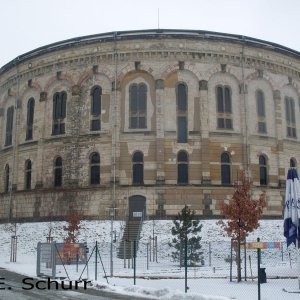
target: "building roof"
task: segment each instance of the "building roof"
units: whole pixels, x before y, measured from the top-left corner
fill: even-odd
[[[77,37],[57,42],[43,46],[22,54],[9,62],[0,68],[0,75],[17,64],[33,58],[53,51],[70,48],[70,47],[79,46],[101,42],[126,40],[143,39],[166,38],[179,38],[201,40],[212,40],[229,42],[242,44],[243,45],[261,48],[281,53],[293,57],[300,58],[300,52],[278,44],[246,36],[240,35],[216,32],[199,30],[171,29],[150,29],[146,30],[120,31]]]

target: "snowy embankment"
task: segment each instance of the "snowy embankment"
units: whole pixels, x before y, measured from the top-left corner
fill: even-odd
[[[247,284],[236,286],[228,281],[228,265],[223,258],[228,255],[228,247],[230,239],[224,235],[222,230],[216,224],[216,220],[202,221],[203,227],[201,232],[205,261],[205,266],[199,271],[195,269],[193,274],[189,272],[189,280],[188,284],[191,288],[187,294],[184,293],[184,280],[166,280],[142,280],[140,275],[137,279],[137,285],[134,287],[132,278],[122,278],[117,274],[132,276],[132,269],[122,267],[123,260],[115,258],[115,268],[114,277],[109,278],[109,284],[105,283],[103,276],[93,283],[93,287],[112,293],[116,293],[153,299],[182,299],[205,300],[238,299],[256,299],[256,283],[252,281]],[[0,266],[27,276],[36,276],[36,248],[38,242],[45,242],[51,227],[54,240],[61,242],[66,235],[63,229],[64,222],[44,223],[35,223],[17,224],[18,250],[16,263],[10,263],[10,243],[12,232],[9,225],[0,224]],[[156,273],[177,277],[182,277],[183,269],[169,269],[171,249],[167,246],[171,238],[171,229],[173,225],[171,221],[145,221],[143,227],[139,248],[140,256],[146,255],[143,250],[153,234],[157,236],[160,262],[166,262],[163,270],[152,264],[148,271],[144,265],[139,265],[138,274],[147,276]],[[100,245],[107,273],[109,273],[109,248],[111,236],[111,221],[84,221],[79,238],[81,242],[87,241],[91,245],[97,241]],[[261,221],[261,227],[249,236],[248,241],[255,241],[258,236],[263,241],[285,241],[282,232],[282,221],[278,220]],[[218,265],[214,269],[208,265],[208,254],[209,250],[207,246],[210,242],[214,246],[226,244],[226,251],[224,255],[225,248],[218,247],[213,255],[212,265]],[[125,223],[117,221],[113,223],[113,229],[116,233],[116,245],[121,240]],[[274,269],[283,262],[278,261],[278,252],[269,251],[264,260],[274,261]],[[202,279],[215,277],[224,279]],[[272,287],[270,282],[270,291],[277,290]],[[273,299],[278,299],[276,293],[275,291]],[[90,278],[92,272],[90,269]]]

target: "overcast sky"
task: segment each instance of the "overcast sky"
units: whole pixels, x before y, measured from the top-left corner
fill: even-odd
[[[186,29],[216,31],[244,35],[277,43],[286,46],[300,52],[300,0],[154,0],[23,0],[0,0],[0,9],[1,13],[0,22],[0,67],[18,56],[41,46],[70,38],[86,35],[115,31],[159,28],[168,29]]]

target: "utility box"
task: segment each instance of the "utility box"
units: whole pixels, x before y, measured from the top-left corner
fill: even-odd
[[[260,283],[266,283],[267,281],[265,269],[267,268],[260,268],[259,271],[258,275],[258,279]]]

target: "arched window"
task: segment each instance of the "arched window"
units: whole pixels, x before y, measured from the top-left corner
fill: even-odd
[[[188,175],[188,154],[184,151],[179,151],[177,155],[177,183],[180,184],[184,185],[188,184],[189,180]]]
[[[134,153],[132,157],[132,164],[133,180],[133,184],[136,185],[143,185],[144,183],[144,170],[143,153],[139,151],[138,151]]]
[[[220,129],[231,129],[233,128],[232,119],[232,105],[231,94],[231,90],[229,86],[217,86],[216,88],[217,108],[217,127]]]
[[[177,137],[178,143],[187,143],[187,114],[188,110],[187,91],[186,85],[182,83],[181,83],[177,85],[176,91],[177,117]]]
[[[133,129],[139,129],[146,128],[147,126],[147,86],[143,83],[139,83],[141,84],[131,84],[129,88],[129,127]]]
[[[267,167],[267,160],[265,156],[264,155],[260,155],[259,158],[260,177],[260,185],[266,185],[268,184]]]
[[[297,137],[296,130],[295,111],[295,103],[293,98],[289,97],[285,97],[285,108],[286,114],[287,132],[287,137],[295,138]]]
[[[26,136],[26,140],[31,140],[33,137],[33,130],[34,112],[35,102],[34,98],[30,98],[28,101],[27,106],[27,119]]]
[[[96,153],[92,153],[90,157],[90,184],[93,185],[100,184],[100,156],[99,154],[95,152]]]
[[[221,154],[221,182],[223,185],[227,185],[231,184],[231,162],[230,155],[226,152],[225,152]]]
[[[9,187],[10,173],[10,169],[8,164],[6,164],[4,174],[4,191],[7,192],[9,191]]]
[[[54,186],[57,187],[61,187],[62,185],[62,159],[61,157],[57,157],[54,163]]]
[[[297,166],[297,162],[295,158],[291,158],[290,161],[290,167],[292,168],[296,168]]]
[[[261,90],[257,90],[256,93],[256,103],[257,107],[258,123],[258,132],[261,133],[265,133],[267,132],[266,121],[265,116],[266,118],[265,109],[265,99],[264,94]]]
[[[65,132],[65,126],[66,108],[67,94],[64,90],[63,92],[58,92],[54,94],[53,99],[53,121],[52,134],[55,135],[64,134]]]
[[[5,146],[7,146],[12,145],[13,127],[14,120],[13,122],[14,116],[14,108],[15,107],[11,106],[7,109],[6,122],[6,131],[5,142]]]
[[[96,131],[101,129],[101,104],[102,92],[102,88],[98,86],[94,86],[91,93],[91,117],[90,130],[92,131]]]
[[[26,190],[27,190],[31,189],[32,167],[32,165],[31,160],[26,160],[25,165],[25,182],[24,186]]]

